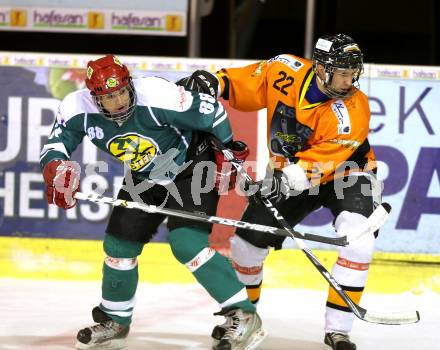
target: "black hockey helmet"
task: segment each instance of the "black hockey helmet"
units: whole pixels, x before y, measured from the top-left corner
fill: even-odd
[[[320,37],[315,44],[312,60],[315,71],[318,64],[321,64],[324,68],[326,74],[324,82],[325,93],[331,98],[345,98],[350,96],[356,91],[353,87],[350,91],[339,91],[331,88],[331,84],[334,72],[337,69],[350,69],[354,71],[353,75],[352,84],[358,87],[358,80],[363,71],[363,55],[358,45],[350,36],[343,34],[338,34],[334,35],[325,35]]]

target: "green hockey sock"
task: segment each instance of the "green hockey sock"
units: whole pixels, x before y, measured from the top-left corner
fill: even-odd
[[[135,297],[138,281],[138,273],[137,256],[141,254],[143,247],[143,243],[137,242],[133,242],[117,238],[111,235],[107,234],[104,240],[104,249],[107,256],[103,266],[102,295],[102,301],[99,307],[110,317],[120,324],[128,326],[131,322],[132,314],[135,302]]]
[[[220,304],[222,308],[229,307],[237,307],[249,312],[255,312],[255,306],[248,299],[244,285],[239,281],[231,264],[228,259],[221,255],[213,249],[209,247],[208,238],[208,232],[199,229],[191,228],[178,228],[170,232],[169,236],[169,240],[173,253],[177,259],[189,269],[197,280],[214,299]]]
[[[118,270],[110,267],[104,262],[103,272],[102,291],[102,301],[99,307],[113,319],[120,324],[125,325],[130,325],[132,314],[135,302],[135,297],[138,281],[138,270],[137,265],[133,268],[129,270]]]

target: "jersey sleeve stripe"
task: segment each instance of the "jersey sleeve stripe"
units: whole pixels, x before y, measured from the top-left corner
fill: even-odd
[[[219,107],[216,114],[214,118],[216,119],[217,118],[220,116],[224,113],[224,108],[219,102]]]
[[[220,124],[227,119],[227,114],[225,113],[222,117],[216,120],[213,124],[213,128],[214,128]]]
[[[150,106],[147,106],[148,109],[153,119],[158,126],[163,126],[159,121],[153,112]]]
[[[176,127],[172,126],[170,127],[175,130],[175,131],[181,138],[187,149],[189,148],[189,145],[185,137]]]
[[[68,158],[70,158],[70,156],[68,153],[68,152],[63,143],[53,143],[51,144],[46,144],[43,148],[40,154],[40,162],[49,152],[53,151],[57,151],[63,154]]]
[[[84,118],[84,131],[87,136],[87,123],[88,115],[89,114],[85,113]]]

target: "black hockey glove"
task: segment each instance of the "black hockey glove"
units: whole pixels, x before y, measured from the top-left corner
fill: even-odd
[[[202,70],[198,70],[193,72],[190,76],[182,78],[176,82],[177,85],[182,86],[187,90],[194,91],[211,95],[212,97],[217,98],[218,91],[219,87],[219,83],[216,76],[206,71]]]
[[[272,202],[277,204],[288,199],[290,195],[290,189],[286,175],[279,169],[275,169],[273,172],[273,176],[268,176],[263,180],[259,182],[260,188],[258,192],[256,193],[256,197],[268,199]]]

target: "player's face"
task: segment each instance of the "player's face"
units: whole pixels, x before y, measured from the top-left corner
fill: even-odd
[[[333,72],[333,77],[331,82],[330,87],[336,91],[342,91],[340,92],[347,91],[347,92],[350,90],[352,86],[353,78],[358,74],[358,70],[352,69],[335,69]]]
[[[363,70],[362,65],[352,68],[340,68],[332,67],[326,70],[322,64],[317,64],[315,70],[318,78],[316,81],[319,89],[330,98],[342,98],[342,99],[350,97],[356,90],[355,86]]]
[[[123,88],[108,94],[100,96],[100,98],[103,108],[109,112],[110,114],[115,113],[120,113],[125,111],[129,109],[130,103],[130,95],[129,91],[127,87],[123,87]]]

